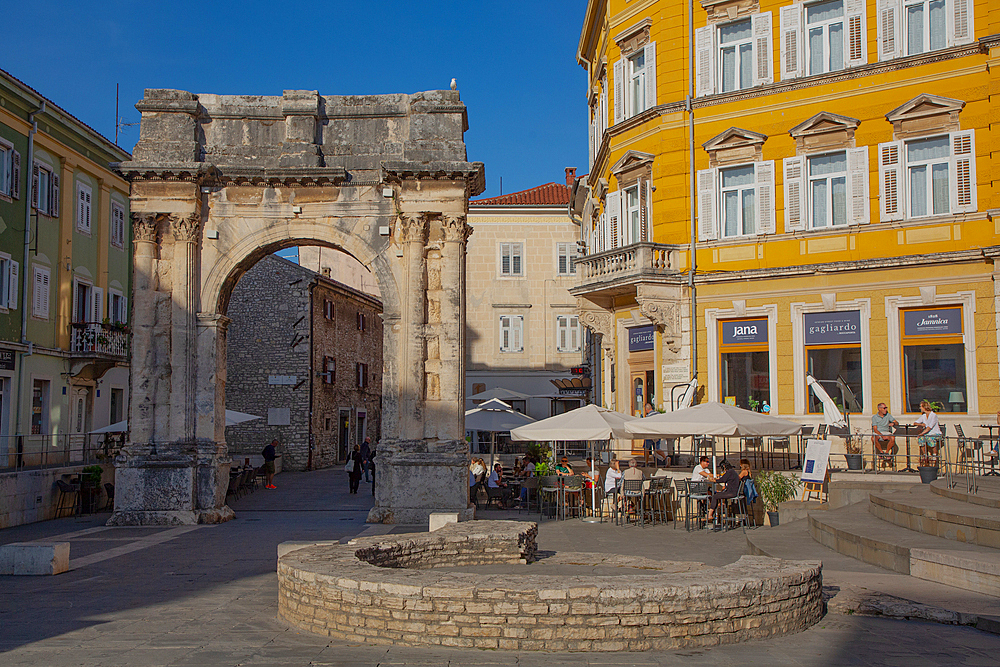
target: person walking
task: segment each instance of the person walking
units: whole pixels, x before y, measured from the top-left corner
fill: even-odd
[[[273,483],[273,479],[275,474],[275,460],[277,456],[277,448],[279,445],[278,439],[273,439],[272,442],[264,447],[261,453],[264,460],[263,468],[266,476],[265,485],[265,489],[277,489]]]
[[[371,449],[370,440],[367,436],[361,445],[360,452],[362,459],[362,468],[366,483],[372,483],[371,472]]]
[[[349,469],[350,494],[357,494],[362,474],[362,459],[359,445],[355,445],[350,456],[350,461],[354,463]]]

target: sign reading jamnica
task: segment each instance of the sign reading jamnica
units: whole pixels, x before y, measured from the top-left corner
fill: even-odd
[[[804,345],[849,344],[861,344],[860,310],[847,311],[811,313],[804,313]]]
[[[904,336],[953,335],[962,335],[962,310],[960,306],[953,308],[914,310],[904,311]]]
[[[628,338],[629,352],[645,351],[654,349],[654,326],[633,327],[628,329]]]
[[[735,345],[762,344],[768,342],[768,322],[766,318],[751,320],[724,320],[721,324],[721,345],[726,346]]]

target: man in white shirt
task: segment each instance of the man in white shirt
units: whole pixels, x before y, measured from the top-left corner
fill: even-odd
[[[914,423],[923,427],[917,434],[920,456],[920,465],[929,466],[937,464],[938,458],[938,451],[942,434],[939,425],[938,418],[928,401],[924,400],[920,402],[921,415]]]
[[[691,482],[711,481],[712,477],[710,463],[710,458],[706,455],[702,455],[699,460],[699,464],[693,469],[691,476]]]
[[[872,416],[873,447],[880,463],[884,465],[891,465],[895,447],[895,440],[893,428],[899,426],[898,421],[888,412],[887,407],[884,403],[879,403],[877,407],[877,414]]]

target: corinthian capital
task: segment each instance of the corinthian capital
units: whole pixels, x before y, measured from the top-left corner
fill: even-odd
[[[444,215],[443,221],[444,238],[446,242],[458,242],[462,243],[466,242],[473,232],[473,228],[467,224],[466,216],[462,215]]]
[[[428,217],[426,213],[402,213],[398,216],[397,225],[397,234],[399,239],[404,242],[414,241],[423,243],[426,238]]]
[[[196,241],[200,232],[200,216],[197,214],[191,214],[187,216],[170,215],[169,219],[174,238],[179,241]]]
[[[157,225],[160,214],[154,213],[131,213],[133,237],[134,241],[156,242],[157,229]]]

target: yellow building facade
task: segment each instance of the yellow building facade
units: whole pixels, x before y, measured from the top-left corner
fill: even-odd
[[[604,405],[634,413],[647,402],[670,411],[690,377],[698,377],[697,401],[713,400],[760,408],[806,423],[822,421],[821,408],[806,386],[809,374],[854,412],[868,417],[882,401],[901,422],[912,422],[924,398],[941,404],[942,422],[970,426],[993,420],[1000,407],[997,325],[1000,196],[995,185],[1000,8],[970,0],[826,0],[818,2],[755,0],[590,0],[576,57],[588,73],[591,161],[588,203],[581,209],[588,254],[578,261],[580,279],[575,289],[582,323],[601,336],[601,394]],[[870,433],[867,418],[854,416],[852,425]]]

